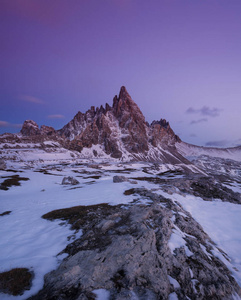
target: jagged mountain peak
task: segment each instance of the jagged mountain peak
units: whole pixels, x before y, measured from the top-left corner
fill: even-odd
[[[127,98],[131,98],[128,92],[127,91],[126,87],[124,86],[123,85],[120,89],[119,95],[119,99],[121,99],[125,100]]]
[[[120,90],[119,97],[115,96],[113,100],[113,107],[112,105],[114,115],[119,119],[120,126],[123,127],[128,120],[133,119],[137,123],[145,122],[145,118],[138,106],[132,99],[131,97],[124,86],[122,86]]]
[[[81,151],[85,148],[91,148],[97,144],[104,152],[115,158],[123,158],[132,157],[141,160],[179,161],[185,158],[175,153],[175,144],[177,137],[172,130],[168,122],[164,120],[155,121],[149,126],[145,120],[145,118],[138,106],[128,93],[126,87],[122,86],[118,95],[114,96],[112,108],[107,103],[105,107],[96,108],[92,106],[85,114],[79,112],[74,118],[59,131],[60,134],[69,140],[68,145],[71,149]],[[167,150],[173,152],[168,155]],[[165,153],[161,150],[165,148]]]
[[[168,162],[187,162],[183,157],[176,152],[175,145],[177,138],[166,120],[155,121],[148,125],[143,114],[137,104],[131,97],[123,85],[120,90],[119,95],[114,97],[112,107],[108,104],[96,108],[92,106],[84,113],[79,111],[70,122],[65,125],[62,129],[56,131],[51,127],[42,125],[41,128],[33,121],[25,121],[21,132],[23,136],[38,136],[45,137],[52,136],[61,141],[65,148],[82,152],[93,152],[94,156],[103,155],[109,155],[114,158],[121,158],[124,160],[136,159],[134,160],[148,160]],[[99,148],[99,153],[95,149]]]

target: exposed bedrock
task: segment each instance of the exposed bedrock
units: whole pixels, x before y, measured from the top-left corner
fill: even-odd
[[[69,245],[65,250],[69,255],[61,264],[58,269],[46,275],[44,287],[38,294],[30,299],[77,299],[95,299],[93,291],[97,289],[105,289],[109,291],[111,299],[167,299],[170,294],[175,292],[179,299],[227,299],[232,299],[233,294],[241,294],[240,288],[223,262],[213,255],[212,250],[218,250],[199,224],[185,211],[179,205],[152,192],[144,189],[131,189],[136,196],[135,205],[110,206],[106,204],[85,207],[81,206],[73,208],[54,211],[42,217],[52,220],[56,218],[67,219],[74,229],[81,228],[83,232],[82,237]],[[145,199],[148,204],[138,204],[138,199]],[[183,241],[175,246],[177,239]]]

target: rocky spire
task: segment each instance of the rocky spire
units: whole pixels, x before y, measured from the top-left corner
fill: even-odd
[[[128,92],[127,91],[125,86],[122,86],[120,90],[119,97],[119,99],[121,99],[125,100],[129,98],[131,98]]]
[[[125,127],[125,123],[128,121],[129,124],[130,119],[134,120],[139,124],[146,121],[142,113],[136,103],[134,102],[124,86],[122,86],[120,90],[119,97],[115,96],[113,100],[113,112],[115,116],[119,121],[119,123],[121,127]]]
[[[121,139],[125,144],[126,149],[130,152],[138,153],[140,152],[144,152],[148,150],[148,145],[145,119],[137,104],[134,102],[124,86],[122,86],[120,90],[119,97],[115,96],[113,100],[113,106],[112,108],[113,114],[118,121],[119,126],[122,130],[122,132],[126,137]]]
[[[78,112],[74,118],[60,130],[55,131],[54,128],[47,126],[41,126],[41,128],[33,121],[29,120],[25,122],[21,131],[23,136],[33,136],[44,139],[46,138],[59,137],[67,148],[81,152],[85,148],[90,148],[94,145],[100,145],[104,152],[114,158],[120,158],[123,156],[132,156],[144,160],[148,159],[149,154],[154,155],[153,159],[158,160],[161,156],[160,160],[168,162],[173,158],[167,157],[165,153],[161,153],[160,147],[169,149],[172,153],[175,149],[175,144],[179,139],[172,130],[169,124],[166,120],[155,121],[150,125],[145,122],[145,118],[137,104],[134,102],[124,86],[122,86],[118,95],[114,97],[112,107],[106,104],[104,108],[101,104],[100,108],[92,106],[89,110],[84,113]],[[181,161],[182,158],[177,157],[177,161]]]
[[[26,120],[23,124],[21,131],[20,131],[24,137],[25,136],[38,135],[40,134],[40,130],[38,124],[32,120]]]

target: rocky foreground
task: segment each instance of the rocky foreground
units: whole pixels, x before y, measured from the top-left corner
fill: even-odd
[[[22,295],[20,299],[52,299],[65,300],[98,299],[98,291],[105,292],[105,299],[171,299],[240,299],[241,289],[237,282],[236,266],[228,254],[218,247],[192,215],[183,208],[177,198],[181,196],[184,202],[190,198],[205,202],[229,203],[236,207],[241,205],[241,195],[238,191],[241,184],[241,171],[239,162],[203,156],[197,159],[187,166],[182,164],[175,165],[152,163],[126,163],[112,164],[105,162],[83,162],[69,159],[57,164],[53,161],[46,162],[32,161],[25,162],[7,161],[2,174],[0,188],[4,201],[6,210],[0,215],[6,222],[15,216],[21,219],[22,213],[28,214],[23,206],[19,214],[10,202],[16,200],[14,194],[19,188],[17,206],[26,199],[26,190],[33,189],[29,198],[31,203],[44,211],[33,219],[34,224],[41,219],[45,219],[43,226],[49,227],[51,221],[60,220],[57,227],[63,230],[66,224],[70,224],[73,235],[55,255],[60,258],[62,254],[66,257],[49,273],[45,272],[44,285],[35,290],[35,296],[31,290],[38,275],[39,265],[34,268],[6,270],[0,288],[1,293]],[[22,287],[16,286],[10,288],[11,279],[20,271],[26,273],[26,279]],[[53,210],[46,210],[45,205],[51,205]],[[27,267],[26,262],[15,267]],[[17,165],[22,166],[17,170],[13,170]],[[38,239],[43,239],[41,231]],[[31,237],[36,244],[36,237]],[[197,172],[191,172],[191,168]],[[49,235],[49,239],[55,238]]]
[[[126,195],[133,194],[137,197],[132,204],[126,205],[111,206],[107,204],[102,204],[91,206],[81,206],[53,211],[42,217],[49,220],[58,219],[66,220],[71,224],[73,229],[80,229],[84,232],[81,238],[68,245],[64,251],[69,255],[61,264],[58,269],[46,275],[44,287],[36,296],[30,298],[31,300],[44,299],[79,299],[96,299],[93,290],[104,289],[109,292],[109,299],[166,299],[174,295],[181,299],[233,299],[234,295],[241,295],[241,290],[226,266],[214,253],[222,250],[218,249],[199,224],[179,204],[152,191],[142,188],[134,188],[124,191]],[[181,233],[184,243],[176,248],[175,231]]]

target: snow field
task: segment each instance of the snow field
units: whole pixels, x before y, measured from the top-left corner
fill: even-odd
[[[21,181],[21,186],[16,187],[12,187],[7,191],[0,190],[0,196],[1,202],[0,213],[7,211],[12,211],[11,214],[0,217],[0,273],[18,267],[26,267],[35,273],[31,290],[26,292],[20,296],[11,296],[6,294],[0,293],[0,300],[25,299],[36,293],[42,288],[44,275],[50,271],[56,268],[59,262],[65,256],[57,257],[58,253],[62,251],[69,242],[66,239],[74,234],[69,225],[58,225],[63,222],[60,219],[52,222],[41,218],[42,215],[55,209],[65,208],[80,205],[90,205],[102,203],[116,204],[132,202],[133,197],[123,195],[123,191],[132,187],[130,183],[126,182],[117,184],[112,183],[114,174],[103,176],[92,184],[85,184],[93,180],[79,177],[68,168],[60,172],[61,176],[49,175],[29,170],[18,174],[31,179],[25,182]],[[63,175],[67,176],[71,175],[77,178],[81,183],[77,186],[61,186]],[[0,172],[1,176],[10,176],[18,173]],[[78,232],[75,237],[80,237],[81,232]],[[84,170],[94,171],[91,167]],[[88,177],[88,174],[83,174],[84,177]],[[56,170],[51,173],[58,174]],[[74,189],[70,188],[81,187]]]
[[[152,177],[158,173],[170,170],[170,165],[162,165],[159,171],[154,170],[148,173],[143,173],[143,167],[151,167],[148,163],[132,163],[127,164],[115,163],[103,165],[98,169],[87,165],[79,166],[70,165],[66,166],[49,161],[52,165],[53,170],[48,166],[48,172],[55,175],[48,175],[32,170],[25,170],[21,173],[15,173],[0,171],[0,176],[9,176],[18,174],[31,180],[27,181],[21,181],[21,187],[12,187],[7,191],[0,190],[0,198],[1,202],[0,213],[7,211],[12,211],[11,215],[0,216],[0,272],[6,271],[16,267],[27,267],[35,273],[32,288],[21,296],[16,297],[1,293],[0,300],[23,300],[38,292],[43,287],[43,275],[56,268],[65,255],[57,256],[65,247],[69,243],[67,239],[74,234],[69,225],[60,226],[61,220],[52,222],[42,219],[42,215],[53,210],[80,205],[90,205],[102,203],[108,203],[112,205],[129,203],[136,197],[132,195],[126,197],[123,193],[127,189],[144,187],[173,201],[178,202],[200,223],[204,230],[223,251],[227,253],[230,261],[215,247],[212,253],[219,257],[228,266],[236,280],[241,286],[241,237],[240,233],[241,223],[241,205],[218,201],[209,202],[190,195],[184,196],[177,194],[170,195],[163,192],[160,186],[143,180],[134,185],[128,182],[113,184],[113,176],[118,175],[129,177]],[[178,228],[174,228],[169,243],[172,252],[179,247],[184,246],[187,255],[192,255],[185,244],[183,233]],[[64,176],[74,176],[81,184],[74,186],[64,186],[60,184]],[[98,299],[103,300],[108,299],[109,292],[101,289],[94,291]],[[46,166],[37,162],[34,167],[45,168]],[[177,299],[177,295],[173,292],[168,299]],[[177,285],[176,279],[169,278],[171,283]],[[130,174],[121,172],[127,169],[132,169]],[[139,199],[143,203],[148,203],[148,199]],[[100,175],[99,179],[90,178],[94,175]],[[81,232],[75,234],[75,237],[79,237]],[[4,178],[0,178],[1,183]]]

